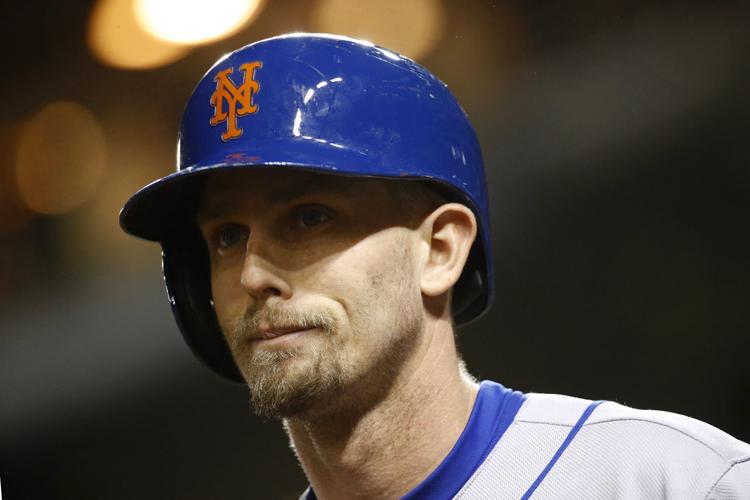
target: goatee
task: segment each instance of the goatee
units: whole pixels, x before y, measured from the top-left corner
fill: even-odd
[[[303,313],[288,309],[266,307],[261,310],[248,312],[237,321],[230,333],[232,351],[249,388],[251,402],[255,413],[260,416],[287,418],[301,415],[307,412],[318,400],[329,397],[343,388],[343,370],[337,355],[339,339],[334,316],[327,311]],[[259,327],[261,323],[271,325],[272,329],[283,329],[294,328],[298,330],[317,329],[304,335],[322,336],[324,338],[293,347],[280,349],[253,348],[249,353],[247,344],[253,339],[261,337]],[[249,355],[237,356],[241,351]]]

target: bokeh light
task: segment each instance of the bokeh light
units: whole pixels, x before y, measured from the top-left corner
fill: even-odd
[[[42,214],[62,214],[74,210],[94,195],[104,173],[107,158],[105,136],[98,122],[92,113],[82,105],[72,102],[54,102],[44,107],[30,119],[21,133],[16,159],[16,180],[19,196],[29,209]]]
[[[363,0],[355,2],[348,0],[319,0],[313,7],[311,13],[311,25],[314,31],[335,33],[369,40],[376,44],[392,49],[413,59],[421,59],[431,51],[440,39],[445,25],[445,12],[438,0]]]
[[[19,198],[15,186],[13,168],[0,168],[0,236],[13,234],[21,230],[28,224],[32,214],[24,205]],[[16,123],[0,122],[0,161],[2,165],[13,165],[20,127]],[[0,290],[2,285],[0,279]]]
[[[213,41],[231,35],[247,24],[260,9],[261,0],[186,0],[135,0],[135,8],[136,18],[145,31],[157,38],[171,42],[183,44],[198,44]]]
[[[114,105],[97,115],[107,138],[107,171],[95,195],[80,209],[58,221],[58,226],[65,235],[67,244],[62,251],[69,262],[83,261],[91,268],[135,272],[143,265],[152,264],[156,255],[149,243],[128,235],[121,230],[118,223],[118,213],[129,197],[146,184],[174,170],[175,125],[167,120],[154,120],[148,109],[143,107],[130,108],[124,103]]]
[[[169,42],[155,37],[145,31],[136,18],[135,6],[133,0],[99,0],[92,12],[89,25],[88,38],[89,47],[96,57],[108,65],[126,69],[147,69],[169,64],[185,56],[190,51],[189,47]]]

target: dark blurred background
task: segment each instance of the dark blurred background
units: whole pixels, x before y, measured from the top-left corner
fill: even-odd
[[[498,295],[493,311],[459,332],[462,352],[472,373],[523,391],[555,392],[689,414],[749,442],[750,250],[747,221],[750,205],[749,7],[739,2],[357,0],[196,1],[193,6],[210,6],[195,26],[187,4],[166,0],[29,0],[2,3],[3,70],[0,133],[0,479],[5,499],[165,499],[295,498],[307,484],[276,421],[262,421],[250,413],[245,388],[224,382],[194,361],[172,320],[161,280],[159,246],[125,236],[117,226],[118,210],[132,191],[172,171],[181,109],[201,75],[220,55],[254,40],[291,31],[327,31],[365,38],[415,58],[439,75],[454,91],[476,126],[485,154],[492,210]],[[194,41],[202,29],[213,26],[215,40]],[[146,27],[163,37],[184,38],[171,44],[143,31]]]

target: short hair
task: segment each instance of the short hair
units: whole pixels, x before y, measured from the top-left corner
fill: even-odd
[[[418,180],[400,179],[390,182],[394,185],[389,187],[389,192],[392,196],[396,207],[404,213],[416,217],[422,217],[436,208],[450,201],[439,188],[432,183]]]

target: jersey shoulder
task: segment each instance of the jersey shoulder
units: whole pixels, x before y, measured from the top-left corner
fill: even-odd
[[[594,485],[592,479],[580,476],[582,470],[608,479],[596,487],[605,496],[612,495],[623,498],[661,496],[672,498],[750,498],[750,445],[707,423],[684,415],[663,411],[637,409],[606,400],[598,405],[583,424],[556,466],[557,478],[582,487]],[[591,401],[567,396],[544,394],[531,394],[517,416],[517,421],[521,424],[570,427],[576,423]],[[587,462],[593,459],[596,465],[592,468]],[[554,479],[547,486],[554,486]]]
[[[718,499],[733,498],[750,499],[750,446],[711,425],[689,417],[669,412],[635,409],[611,401],[599,402],[556,394],[530,393],[517,413],[511,426],[458,496],[464,498],[521,498],[531,485],[535,485],[533,498],[580,498],[583,493],[586,498],[655,498]]]
[[[698,443],[704,448],[724,460],[735,460],[750,454],[750,445],[707,423],[684,415],[665,411],[637,409],[611,401],[603,401],[583,424],[584,430],[598,425],[612,429],[625,425],[642,430],[652,428],[652,433],[668,436],[674,441],[686,440]],[[516,416],[516,422],[541,423],[568,426],[575,425],[582,413],[593,401],[564,395],[537,393],[530,393]]]

